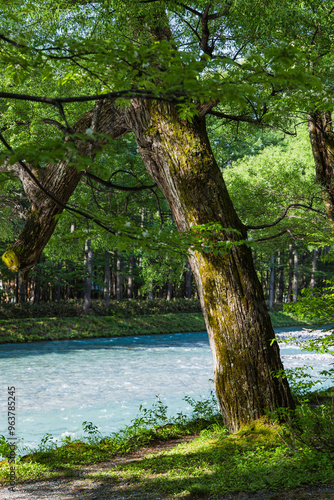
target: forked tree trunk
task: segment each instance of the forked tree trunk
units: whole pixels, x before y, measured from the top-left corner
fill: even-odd
[[[250,248],[237,244],[224,254],[192,252],[190,262],[197,286],[213,355],[216,393],[225,423],[230,431],[235,431],[242,425],[280,407],[295,407],[286,378],[273,378],[272,373],[283,369],[277,343],[272,341],[275,337],[264,299],[263,292],[255,271]],[[115,137],[130,130],[134,133],[141,156],[147,169],[166,197],[179,231],[186,231],[195,224],[219,223],[225,230],[215,232],[213,240],[227,240],[231,242],[247,238],[246,230],[235,212],[220,171],[214,158],[207,135],[204,118],[195,117],[192,123],[180,119],[175,105],[134,99],[128,108],[118,108],[107,103],[103,107],[104,122],[98,129]],[[12,267],[30,267],[36,263],[37,254],[34,245],[29,245],[29,251],[35,251],[33,260],[26,253],[25,244],[20,243],[7,257],[8,264],[18,256]],[[40,252],[41,242],[34,231],[31,235],[35,237]],[[106,127],[106,111],[109,105],[109,123]],[[59,182],[63,184],[66,180],[66,171]],[[48,220],[43,218],[43,227]],[[72,192],[76,184],[72,181]]]

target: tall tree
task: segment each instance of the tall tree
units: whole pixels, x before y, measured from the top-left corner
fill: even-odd
[[[23,30],[2,39],[6,47],[12,47],[16,58],[24,51],[39,66],[39,50],[47,60],[50,74],[60,65],[67,79],[80,76],[84,70],[105,88],[117,90],[104,95],[89,95],[85,100],[96,101],[94,109],[85,113],[71,127],[62,107],[66,101],[58,95],[49,99],[36,99],[58,108],[63,124],[52,124],[62,131],[64,142],[60,162],[53,161],[42,166],[26,151],[17,156],[5,138],[0,136],[10,158],[5,163],[5,168],[14,172],[19,177],[32,204],[26,222],[15,243],[5,254],[4,259],[10,268],[27,272],[36,264],[56,225],[58,215],[66,208],[79,213],[83,210],[68,207],[68,201],[83,174],[79,156],[85,156],[86,169],[105,140],[106,134],[114,140],[133,132],[144,165],[166,198],[179,232],[186,234],[192,227],[215,224],[210,239],[211,251],[205,252],[198,248],[189,251],[189,259],[197,285],[213,354],[216,392],[225,423],[232,432],[242,425],[280,407],[294,407],[287,380],[273,377],[272,373],[282,369],[278,346],[273,340],[274,334],[260,284],[254,268],[251,251],[247,244],[247,229],[236,213],[211,147],[206,128],[205,115],[222,99],[243,99],[242,93],[252,92],[243,81],[239,89],[240,76],[230,60],[226,61],[221,52],[226,44],[227,33],[222,34],[225,19],[233,5],[228,2],[205,3],[199,0],[190,5],[170,1],[168,15],[163,1],[125,3],[121,1],[111,2],[115,10],[110,14],[104,5],[96,6],[95,27],[82,25],[82,9],[92,9],[81,5],[57,18],[63,22],[72,23],[72,28],[65,30],[67,41],[60,35],[31,37],[29,49]],[[2,97],[33,102],[35,98],[2,93]],[[190,46],[195,40],[199,48],[192,53],[183,50],[184,43]],[[106,224],[86,214],[106,230]],[[56,36],[61,37],[58,44],[51,43]],[[125,106],[122,97],[130,98]],[[217,69],[217,61],[222,61],[221,67]],[[78,29],[81,34],[75,39]]]

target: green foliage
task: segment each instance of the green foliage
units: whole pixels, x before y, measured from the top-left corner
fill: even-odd
[[[19,320],[3,320],[0,324],[0,343],[14,343],[53,340],[65,340],[112,337],[120,337],[132,335],[148,335],[172,333],[205,331],[205,323],[202,313],[173,313],[161,314],[141,315],[137,317],[98,317],[58,318],[60,317]]]
[[[132,317],[154,314],[161,314],[162,310],[165,314],[172,313],[190,313],[201,312],[201,307],[198,299],[175,299],[171,300],[159,299],[150,300],[128,299],[125,301],[119,301],[115,300],[111,301],[107,310],[102,300],[92,300],[91,307],[91,314],[97,316]],[[0,319],[21,318],[29,318],[80,317],[82,314],[82,300],[76,299],[69,299],[69,300],[57,302],[42,302],[39,304],[25,303],[21,304],[11,303],[0,303]]]

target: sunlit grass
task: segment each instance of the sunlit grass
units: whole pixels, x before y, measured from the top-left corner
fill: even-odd
[[[83,466],[106,462],[120,454],[126,457],[128,452],[157,443],[184,436],[194,436],[191,440],[170,448],[143,453],[135,460],[129,460],[117,466],[111,465],[95,472],[88,471],[85,476],[87,480],[105,483],[112,487],[125,487],[127,492],[134,491],[143,497],[151,492],[168,494],[173,498],[191,498],[197,495],[204,498],[214,495],[243,491],[282,490],[299,486],[334,483],[334,452],[331,448],[331,437],[323,434],[316,443],[309,439],[315,423],[314,408],[318,404],[316,426],[320,422],[324,430],[334,425],[333,388],[311,397],[309,402],[302,404],[296,415],[286,424],[280,424],[271,416],[255,421],[234,434],[229,435],[216,409],[213,397],[201,402],[192,401],[193,413],[191,419],[181,415],[171,419],[166,417],[166,408],[159,399],[154,408],[143,411],[126,429],[103,440],[93,425],[89,424],[86,428],[91,433],[87,443],[66,439],[63,446],[58,448],[46,439],[40,446],[40,450],[23,458],[16,463],[17,482],[50,478],[76,476]],[[4,461],[0,470],[0,482],[7,483],[9,475],[8,465]]]

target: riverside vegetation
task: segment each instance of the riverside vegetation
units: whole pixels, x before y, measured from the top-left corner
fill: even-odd
[[[145,498],[151,493],[163,493],[175,498],[209,498],[213,495],[246,491],[269,490],[274,491],[309,485],[329,484],[334,482],[334,388],[299,398],[296,412],[287,416],[287,424],[280,423],[276,415],[268,415],[230,435],[222,422],[221,414],[217,413],[217,403],[213,394],[206,400],[198,401],[185,397],[194,410],[190,418],[181,413],[174,417],[167,417],[167,408],[159,398],[151,409],[140,407],[140,414],[123,430],[108,437],[102,437],[95,426],[89,422],[82,423],[87,439],[71,441],[70,436],[64,439],[60,448],[49,433],[44,437],[39,447],[28,455],[20,457],[16,463],[17,482],[75,477],[85,466],[105,462],[118,455],[123,455],[142,447],[151,446],[155,443],[188,436],[194,437],[174,447],[146,455],[140,459],[125,461],[116,467],[111,464],[105,470],[90,471],[86,479],[90,481],[99,481],[113,488],[125,483],[128,492],[135,492]],[[9,482],[9,466],[5,459],[1,464],[0,479],[4,485]],[[8,453],[7,442],[2,438],[1,451],[4,456]]]
[[[275,491],[308,485],[334,484],[334,387],[321,392],[309,393],[309,380],[293,378],[289,372],[291,382],[298,405],[295,413],[286,413],[284,425],[279,414],[270,414],[231,435],[224,426],[213,392],[208,399],[198,401],[186,396],[186,400],[193,409],[190,417],[180,413],[175,416],[168,416],[168,410],[159,397],[152,408],[140,407],[138,416],[122,430],[107,437],[102,436],[93,422],[83,422],[83,438],[72,441],[69,435],[59,443],[48,433],[42,439],[37,449],[31,450],[19,445],[16,466],[16,482],[76,477],[85,467],[108,461],[114,457],[150,447],[151,454],[136,460],[125,460],[121,465],[108,467],[102,470],[88,472],[87,480],[101,482],[113,488],[125,483],[127,491],[145,496],[162,491],[174,498],[206,497],[241,491],[271,490]],[[108,329],[107,336],[182,331],[182,323],[188,331],[192,321],[197,323],[199,329],[204,330],[204,322],[195,302],[183,301],[169,302],[166,314],[160,314],[163,305],[161,301],[133,301],[134,318],[124,303],[113,304],[108,316],[99,316],[99,304],[95,303],[95,316],[75,317],[76,307],[79,315],[80,305],[72,301],[65,306],[70,317],[57,317],[61,310],[67,315],[62,304],[45,305],[45,310],[25,305],[1,308],[0,314],[7,319],[1,321],[3,342],[92,337],[104,336],[102,331]],[[308,318],[277,310],[270,312],[275,326],[305,324]],[[9,466],[6,459],[1,462],[0,481],[5,486],[9,481]],[[174,439],[185,440],[177,446],[154,450],[154,446]],[[0,439],[0,452],[5,459],[10,449],[3,435]],[[14,315],[20,319],[8,319]]]
[[[28,303],[20,304],[0,304],[0,343],[9,343],[54,340],[63,340],[134,335],[160,334],[205,331],[205,324],[198,300],[177,299],[172,301],[157,299],[152,301],[140,300],[112,301],[108,311],[103,306],[102,301],[92,301],[91,315],[82,317],[82,302],[78,300],[71,300],[58,303],[42,303],[37,306]],[[277,308],[271,310],[270,315],[274,327],[294,326],[304,326],[317,323],[317,318],[311,319],[300,312],[297,316],[293,311],[284,311]]]

